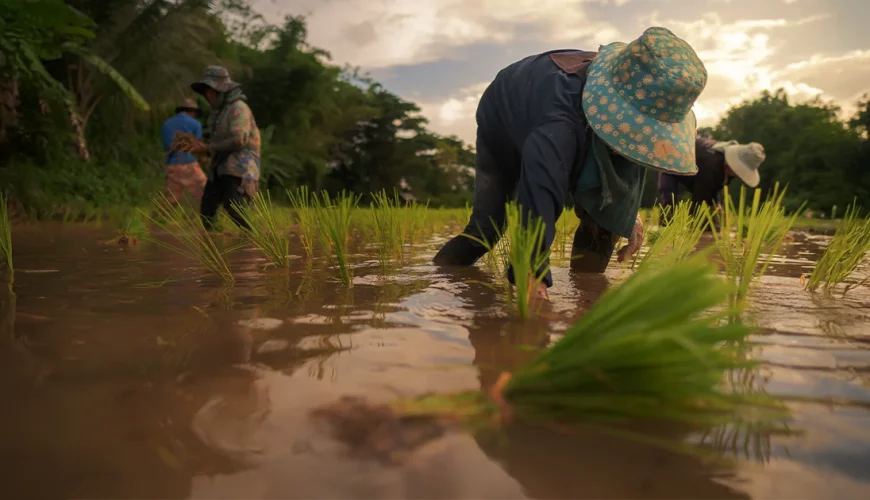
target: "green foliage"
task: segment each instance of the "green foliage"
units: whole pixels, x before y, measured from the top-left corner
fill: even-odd
[[[867,252],[870,252],[870,214],[862,218],[859,215],[860,209],[856,203],[849,205],[832,239],[819,259],[806,284],[807,291],[815,292],[820,286],[827,292],[837,285],[844,282],[858,267],[866,257]],[[870,276],[856,283],[850,283],[845,286],[844,295],[852,288],[862,285],[870,280]]]
[[[403,208],[397,192],[395,192],[393,197],[387,196],[386,191],[373,194],[373,203],[371,207],[372,230],[380,264],[382,268],[386,269],[394,262],[403,262],[405,257],[405,243],[408,239],[409,225],[406,220],[409,210]]]
[[[329,64],[327,52],[307,45],[305,19],[292,15],[279,24],[270,24],[244,0],[209,2],[202,0],[72,0],[58,10],[62,0],[14,0],[10,9],[3,9],[2,22],[27,28],[3,31],[0,40],[20,40],[25,32],[36,56],[31,62],[15,59],[15,78],[31,67],[44,68],[37,73],[66,100],[65,106],[49,107],[31,92],[35,80],[14,85],[16,116],[0,117],[12,140],[9,158],[0,158],[0,177],[11,182],[11,195],[37,217],[51,217],[59,211],[80,212],[124,203],[124,199],[147,200],[158,191],[163,154],[159,148],[159,127],[181,99],[191,95],[190,85],[208,64],[223,64],[242,85],[262,133],[261,185],[272,194],[307,186],[315,192],[325,189],[334,194],[346,190],[363,193],[389,191],[406,184],[401,196],[423,200],[434,206],[461,206],[472,197],[474,152],[455,137],[441,137],[428,131],[417,107],[350,69]],[[0,44],[0,69],[9,67],[7,53],[20,59],[26,53]],[[91,171],[101,172],[107,164],[112,175],[94,179]],[[0,98],[8,84],[0,76]],[[423,236],[416,230],[411,239]]]
[[[789,184],[789,193],[783,200],[784,208],[795,211],[805,200],[808,208],[823,212],[856,196],[860,202],[870,204],[870,172],[865,167],[870,158],[870,143],[864,133],[867,120],[867,105],[859,103],[859,112],[848,126],[838,118],[838,108],[817,99],[809,102],[797,104],[790,102],[785,92],[780,90],[775,93],[763,92],[758,98],[743,103],[729,110],[711,134],[719,140],[736,140],[742,143],[759,142],[764,146],[767,158],[761,168],[761,188],[765,193],[770,192],[776,183]],[[734,182],[731,195],[736,197],[739,184]]]

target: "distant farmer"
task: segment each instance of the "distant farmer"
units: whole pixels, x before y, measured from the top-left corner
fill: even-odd
[[[210,230],[214,229],[218,209],[222,205],[237,225],[247,229],[248,225],[234,208],[232,203],[247,203],[257,193],[260,174],[260,136],[258,127],[239,84],[231,80],[227,70],[219,66],[208,66],[200,80],[191,85],[192,90],[206,97],[212,108],[208,122],[210,137],[208,144],[197,142],[191,150],[197,154],[210,154],[211,164],[201,204],[201,214],[204,226]]]
[[[201,115],[201,111],[193,99],[186,98],[181,105],[175,108],[175,115],[166,120],[161,127],[161,136],[164,149],[167,153],[165,161],[165,169],[167,189],[170,201],[178,203],[186,193],[190,195],[193,202],[199,204],[203,194],[203,189],[206,183],[206,177],[199,165],[195,156],[189,152],[173,151],[172,148],[176,132],[186,133],[197,139],[202,139],[202,127],[198,119]]]
[[[572,269],[580,271],[604,272],[620,235],[630,242],[617,253],[620,262],[639,250],[644,229],[637,214],[647,168],[683,175],[694,174],[696,120],[691,108],[706,84],[707,71],[691,46],[665,28],[651,27],[640,38],[628,44],[617,42],[601,47],[599,53],[574,50],[558,50],[527,57],[501,70],[485,91],[477,109],[476,177],[473,211],[464,233],[494,243],[505,220],[505,203],[514,197],[525,210],[546,222],[545,247],[554,241],[555,225],[565,205],[572,206],[582,222],[574,237]],[[461,234],[446,243],[433,260],[438,265],[473,265],[486,251],[485,247]],[[553,279],[548,271],[541,286],[533,292],[537,298],[546,298]]]
[[[658,181],[659,202],[666,207],[672,206],[675,200],[679,200],[678,192],[680,184],[691,193],[691,201],[694,211],[701,203],[706,203],[712,209],[718,204],[718,197],[733,178],[737,177],[749,187],[754,188],[759,184],[760,178],[758,169],[765,158],[763,145],[753,142],[743,146],[735,141],[719,142],[712,139],[698,136],[696,140],[696,162],[698,173],[693,176],[677,176],[659,172]]]

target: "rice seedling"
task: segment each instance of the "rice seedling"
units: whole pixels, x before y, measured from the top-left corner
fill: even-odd
[[[314,247],[318,232],[317,229],[317,217],[315,207],[317,201],[315,196],[310,193],[307,186],[300,186],[296,192],[287,191],[288,198],[295,212],[297,227],[297,233],[308,258],[314,257]]]
[[[289,267],[290,257],[289,222],[284,215],[272,205],[270,196],[267,192],[258,194],[248,203],[241,203],[234,205],[237,211],[251,229],[243,231],[247,239],[261,251],[274,266],[283,268]]]
[[[218,276],[226,283],[233,283],[235,280],[231,271],[227,254],[238,247],[228,248],[220,248],[204,229],[197,213],[183,205],[176,205],[169,201],[165,194],[161,194],[151,202],[156,213],[154,218],[143,211],[143,214],[159,227],[173,237],[177,244],[166,243],[158,238],[148,238],[152,242],[181,254],[197,262],[204,268]]]
[[[815,268],[806,283],[806,289],[813,293],[821,286],[826,293],[837,285],[845,282],[850,275],[855,271],[870,251],[870,214],[862,218],[858,215],[860,211],[856,199],[847,207],[842,219],[834,235],[816,264]],[[855,283],[847,283],[844,288],[843,296],[851,289],[867,283],[870,278],[869,276]]]
[[[723,382],[730,370],[754,367],[756,363],[740,355],[735,345],[753,333],[747,325],[722,322],[728,311],[712,313],[715,309],[727,307],[733,286],[716,275],[715,269],[703,252],[668,267],[650,266],[640,269],[619,286],[607,290],[585,316],[567,330],[563,337],[512,374],[504,373],[489,395],[474,391],[397,400],[392,405],[395,412],[406,415],[428,415],[456,420],[471,425],[513,418],[547,424],[569,425],[578,423],[615,424],[641,419],[663,420],[689,424],[720,425],[741,415],[759,421],[783,419],[787,411],[770,396],[747,389],[727,390]]]
[[[735,286],[731,301],[733,312],[731,322],[739,320],[739,310],[744,304],[754,283],[764,274],[774,255],[779,249],[802,209],[797,211],[789,218],[785,216],[782,202],[786,189],[780,190],[777,182],[770,197],[761,203],[761,189],[755,189],[751,206],[747,208],[745,187],[741,186],[739,204],[735,209],[733,200],[727,190],[724,197],[725,202],[721,216],[721,229],[713,233],[721,260],[724,265],[726,278]],[[708,221],[713,224],[713,217],[708,213]]]
[[[423,242],[431,228],[429,221],[429,202],[427,201],[424,205],[416,202],[411,202],[406,209],[407,218],[405,220],[408,227],[408,251],[410,252],[416,244]]]
[[[14,275],[13,252],[12,246],[11,223],[8,210],[8,202],[6,196],[0,192],[0,252],[2,252],[2,258],[4,266],[8,274],[8,279],[10,283],[14,281]]]
[[[318,228],[323,240],[327,242],[336,259],[342,281],[348,288],[352,286],[353,273],[348,261],[348,245],[351,217],[353,210],[359,202],[360,196],[343,192],[333,200],[328,193],[324,191],[315,206]]]
[[[487,247],[487,257],[490,261],[490,266],[499,270],[506,279],[508,271],[513,276],[513,291],[509,282],[505,281],[505,288],[508,293],[508,299],[519,316],[524,319],[535,313],[529,296],[543,280],[549,269],[547,264],[550,254],[549,248],[544,248],[545,225],[541,217],[531,219],[531,214],[523,225],[524,214],[521,207],[515,202],[508,202],[506,206],[506,229],[504,233],[499,230],[499,244],[494,246],[489,242],[467,234],[463,235]]]
[[[705,205],[700,205],[694,213],[689,201],[684,200],[665,209],[661,215],[669,220],[668,225],[645,237],[649,243],[649,247],[645,255],[640,260],[638,270],[651,265],[667,267],[681,261],[689,256],[694,250],[701,238],[709,220],[709,208]]]
[[[385,189],[379,193],[373,193],[373,204],[370,209],[371,223],[371,229],[377,249],[379,262],[382,268],[387,269],[396,259],[400,262],[405,260],[405,241],[409,239],[410,224],[406,223],[409,210],[402,208],[398,192],[394,191],[393,197],[387,196]]]
[[[580,221],[572,208],[565,207],[556,224],[554,242],[552,246],[553,250],[554,256],[561,260],[567,259],[569,254],[569,244],[575,231],[579,228]]]

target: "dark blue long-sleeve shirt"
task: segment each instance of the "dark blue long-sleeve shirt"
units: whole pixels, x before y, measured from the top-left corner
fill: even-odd
[[[579,58],[587,57],[590,61],[594,53],[566,50],[557,50],[525,58],[503,69],[484,92],[477,111],[478,137],[499,161],[498,167],[513,175],[520,174],[516,201],[534,217],[542,217],[545,224],[544,248],[549,248],[554,240],[556,223],[574,188],[585,154],[587,123],[581,104],[585,75],[563,70],[550,58],[551,54],[573,53]],[[544,280],[547,286],[552,286],[552,277],[548,271]]]

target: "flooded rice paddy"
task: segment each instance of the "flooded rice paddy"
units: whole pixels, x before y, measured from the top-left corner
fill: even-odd
[[[323,260],[294,259],[290,271],[264,268],[266,262],[255,248],[232,253],[236,285],[227,287],[183,257],[148,243],[130,248],[99,244],[112,234],[87,226],[41,224],[15,228],[16,296],[3,295],[0,380],[4,410],[0,414],[2,482],[6,498],[702,498],[869,498],[870,490],[870,293],[866,287],[833,298],[802,291],[799,276],[809,271],[828,238],[796,232],[752,297],[752,317],[762,326],[753,353],[765,363],[754,379],[773,394],[787,396],[800,436],[775,436],[761,432],[708,434],[704,444],[737,460],[717,463],[588,429],[568,435],[514,423],[501,435],[452,431],[401,450],[398,466],[355,455],[316,427],[307,414],[348,394],[383,403],[400,396],[490,388],[499,374],[533,357],[528,346],[542,346],[581,315],[609,285],[623,280],[628,268],[613,263],[605,276],[572,274],[558,263],[549,307],[539,318],[518,322],[489,284],[495,281],[483,268],[443,270],[428,264],[447,234],[416,247],[414,263],[384,275],[372,253],[357,246],[354,286],[347,290]]]

